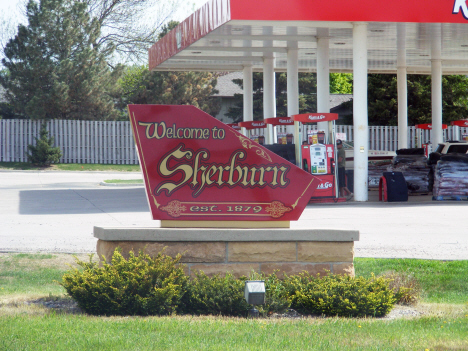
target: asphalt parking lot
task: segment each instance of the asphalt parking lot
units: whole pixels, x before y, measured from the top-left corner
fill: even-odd
[[[92,234],[94,226],[158,227],[160,222],[151,220],[145,193],[142,186],[118,187],[104,186],[100,183],[106,179],[141,179],[141,173],[123,172],[72,172],[50,171],[0,171],[0,252],[50,252],[95,253],[96,241]],[[377,191],[369,191],[369,202],[351,202],[331,204],[309,204],[299,221],[291,223],[291,227],[310,228],[355,229],[360,231],[360,240],[355,243],[355,257],[419,258],[453,260],[468,259],[468,234],[466,209],[468,202],[432,201],[432,196],[410,196],[408,202],[398,203],[379,203]]]

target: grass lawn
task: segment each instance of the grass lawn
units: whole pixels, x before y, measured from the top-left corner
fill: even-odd
[[[81,314],[56,313],[49,308],[30,302],[39,298],[52,301],[63,297],[64,291],[54,280],[61,281],[61,275],[75,262],[71,254],[0,254],[0,350],[229,350],[233,349],[246,350],[414,350],[468,350],[468,281],[466,277],[468,261],[454,261],[450,262],[421,260],[367,259],[359,258],[355,259],[356,274],[366,276],[393,270],[406,272],[415,276],[421,285],[423,292],[422,301],[415,308],[424,311],[424,315],[416,318],[382,319],[371,318],[361,319],[336,318],[268,319],[253,320],[237,318],[178,316],[168,317],[92,317]],[[87,255],[80,255],[80,260],[87,260]]]
[[[143,184],[143,179],[130,179],[126,180],[120,179],[110,179],[108,180],[104,180],[104,183],[113,184]]]
[[[140,171],[140,165],[124,165],[102,164],[54,164],[49,167],[36,167],[30,163],[18,162],[0,162],[0,170],[48,170],[52,171],[56,170],[63,171],[107,171],[138,172]]]

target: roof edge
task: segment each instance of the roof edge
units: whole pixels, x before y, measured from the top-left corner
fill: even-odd
[[[153,70],[157,66],[186,48],[215,29],[231,20],[231,7],[230,0],[210,0],[194,13],[187,18],[157,42],[148,50],[149,60],[149,70]]]

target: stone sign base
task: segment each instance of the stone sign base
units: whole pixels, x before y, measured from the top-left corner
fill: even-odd
[[[165,254],[175,257],[179,252],[182,256],[182,261],[187,267],[187,274],[192,275],[197,271],[202,271],[209,275],[231,272],[236,276],[248,275],[252,270],[269,274],[277,270],[280,277],[285,273],[289,275],[307,271],[313,274],[319,273],[323,275],[329,273],[354,275],[354,241],[359,240],[359,232],[355,230],[299,229],[276,228],[272,229],[257,229],[149,228],[114,228],[94,227],[94,236],[98,238],[97,253],[102,260],[103,254],[109,262],[116,247],[121,247],[123,256],[127,258],[130,251],[138,253],[141,248],[152,257],[165,248]]]

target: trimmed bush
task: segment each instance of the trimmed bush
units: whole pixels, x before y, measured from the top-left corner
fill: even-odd
[[[355,278],[345,275],[344,276],[331,274],[323,277],[317,276],[313,276],[307,273],[303,273],[296,276],[286,277],[285,284],[292,298],[292,307],[301,311],[312,314],[317,314],[331,316],[356,317],[372,316],[377,317],[385,316],[393,307],[396,300],[392,291],[389,287],[389,279],[373,276],[367,279],[362,277]]]
[[[46,125],[47,124],[43,123],[40,130],[40,138],[35,138],[36,142],[36,145],[28,145],[28,151],[26,154],[28,161],[35,165],[42,166],[48,166],[53,163],[58,163],[62,157],[62,153],[59,147],[53,147],[54,138],[49,136]]]
[[[247,315],[249,306],[245,300],[243,292],[244,292],[245,278],[241,279],[236,279],[231,273],[227,273],[223,276],[219,275],[215,275],[211,277],[207,276],[204,272],[197,272],[194,279],[188,284],[186,293],[181,304],[180,312],[185,314],[202,315],[244,316]]]
[[[74,269],[63,275],[61,284],[67,292],[78,304],[80,308],[88,314],[97,315],[139,315],[143,316],[152,315],[165,315],[174,313],[186,289],[188,279],[179,263],[181,256],[179,255],[174,259],[160,252],[154,259],[142,251],[136,257],[132,251],[127,261],[117,249],[113,255],[111,264],[104,263],[101,267],[91,261],[85,262],[76,259],[77,264],[83,269]]]

